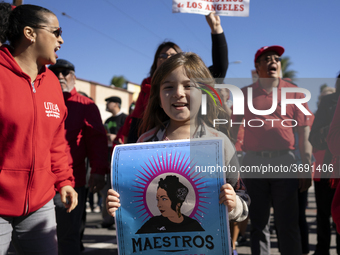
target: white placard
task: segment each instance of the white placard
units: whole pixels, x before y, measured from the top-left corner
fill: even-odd
[[[172,11],[174,13],[190,13],[206,15],[213,11],[215,11],[218,15],[222,16],[226,16],[249,17],[249,0],[173,0]]]

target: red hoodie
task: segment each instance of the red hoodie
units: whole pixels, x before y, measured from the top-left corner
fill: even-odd
[[[139,94],[137,101],[135,105],[135,108],[131,115],[134,118],[142,118],[147,106],[149,100],[151,88],[151,77],[149,77],[144,79],[141,85],[141,91]]]
[[[66,147],[64,124],[67,112],[59,82],[56,76],[44,66],[32,84],[29,76],[23,72],[6,47],[2,46],[0,50],[0,216],[19,216],[26,215],[39,209],[55,196],[55,187],[58,191],[62,186],[73,185],[72,169],[69,168],[67,155],[65,151]]]

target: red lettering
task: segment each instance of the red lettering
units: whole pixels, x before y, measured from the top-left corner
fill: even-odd
[[[243,0],[239,0],[239,2],[243,2]]]
[[[232,11],[231,6],[233,5],[231,4],[224,4],[223,6],[223,10],[228,11]]]
[[[199,9],[202,9],[202,3],[199,3],[198,6]]]
[[[214,5],[211,6],[211,11],[216,11],[216,6]]]
[[[215,7],[217,7],[217,10],[221,10],[222,9],[222,5],[220,4],[219,4]]]
[[[244,5],[242,5],[244,4],[240,5],[240,11],[244,11]]]
[[[191,8],[189,4],[191,2],[187,2],[187,8]]]
[[[192,5],[193,8],[197,8],[197,3],[195,2],[193,2]]]
[[[238,7],[240,6],[237,4],[235,4],[234,7],[234,11],[239,11]]]
[[[209,5],[208,3],[205,9],[206,10],[210,11]]]

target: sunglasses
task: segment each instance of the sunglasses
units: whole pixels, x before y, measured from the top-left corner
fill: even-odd
[[[161,53],[161,55],[160,53],[158,57],[162,59],[166,59],[171,57],[177,54],[173,54]]]
[[[49,32],[54,34],[56,38],[57,38],[62,35],[62,28],[60,27],[59,26],[56,30],[52,31],[51,31],[47,29],[44,28],[48,27],[52,27],[50,26],[31,26],[31,27],[39,29],[43,29]],[[55,28],[54,26],[53,28]]]
[[[271,62],[273,62],[274,59],[276,63],[281,62],[281,57],[273,56],[267,56],[267,57],[260,60],[260,61],[264,61],[268,63]]]
[[[69,69],[63,69],[61,70],[52,70],[52,72],[58,77],[60,72],[61,73],[63,73],[61,74],[65,77],[71,72],[73,71]]]

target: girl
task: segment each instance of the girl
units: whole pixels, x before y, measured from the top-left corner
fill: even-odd
[[[138,138],[138,130],[149,99],[151,87],[151,78],[159,66],[168,58],[178,53],[182,52],[181,48],[173,42],[165,42],[160,44],[154,56],[154,60],[149,72],[150,76],[144,79],[141,85],[141,91],[138,97],[134,110],[131,115],[132,118],[129,132],[127,143],[135,143]],[[226,39],[221,24],[220,17],[213,12],[206,16],[206,20],[211,30],[212,48],[212,57],[213,65],[208,68],[214,78],[224,78],[228,68],[228,49]]]
[[[207,115],[201,115],[200,104],[202,95],[201,88],[206,80],[213,81],[211,74],[202,61],[195,53],[178,53],[163,63],[157,70],[152,78],[152,83],[150,97],[146,112],[145,112],[141,128],[144,133],[137,142],[158,141],[184,139],[204,137],[220,137],[224,140],[225,165],[234,165],[239,167],[235,149],[227,136],[220,132],[212,128],[213,120],[223,111],[220,106],[216,107],[212,98],[207,97]],[[242,221],[248,216],[248,205],[250,201],[243,184],[237,173],[227,173],[227,183],[222,186],[219,198],[219,202],[225,204],[228,208],[229,216],[229,220]],[[115,212],[120,205],[119,195],[115,190],[109,189],[106,203],[109,214],[115,217]]]
[[[56,52],[63,42],[57,17],[50,10],[34,5],[21,5],[6,14],[8,18],[2,17],[0,26],[5,36],[1,41],[9,41],[10,45],[2,45],[0,49],[0,182],[0,254],[6,254],[10,244],[11,237],[18,254],[43,254],[58,255],[55,213],[53,199],[56,188],[60,193],[61,199],[69,213],[77,206],[77,194],[72,187],[74,178],[68,164],[64,125],[67,112],[59,82],[56,76],[45,65],[56,63]]]

